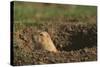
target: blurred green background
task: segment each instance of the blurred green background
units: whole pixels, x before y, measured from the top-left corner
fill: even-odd
[[[71,22],[75,22],[90,23],[96,23],[97,9],[97,7],[95,6],[87,6],[73,5],[57,4],[43,3],[39,3],[27,2],[15,1],[14,4],[14,21],[15,25],[16,29],[15,27],[16,30],[19,29],[25,25],[28,26],[35,26],[42,23],[49,23],[47,22],[54,23],[62,23],[66,22],[64,23]]]
[[[74,17],[80,18],[80,21],[83,16],[87,17],[91,17],[96,16],[96,11],[97,13],[96,9],[98,9],[94,6],[84,6],[76,5],[78,6],[72,5],[63,5],[59,4],[58,6],[58,4],[54,4],[42,3],[35,3],[21,2],[14,2],[14,20],[17,21],[23,21],[23,22],[27,21],[34,22],[32,21],[36,22],[34,21],[40,21],[53,20],[53,19],[57,21],[60,19],[61,20],[62,20],[64,16],[66,20],[69,16],[69,19],[71,17],[76,18]]]

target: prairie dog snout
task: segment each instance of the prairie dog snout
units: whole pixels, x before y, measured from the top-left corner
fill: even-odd
[[[41,47],[46,50],[53,52],[57,52],[57,50],[54,44],[53,45],[53,41],[51,39],[50,35],[46,32],[40,32],[38,37],[38,41]]]

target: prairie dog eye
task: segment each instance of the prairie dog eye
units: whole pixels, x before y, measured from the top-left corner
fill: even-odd
[[[40,36],[43,36],[42,32],[41,34],[40,32]]]

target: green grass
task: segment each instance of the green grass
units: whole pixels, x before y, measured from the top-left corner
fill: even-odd
[[[17,21],[32,21],[30,22],[35,21],[39,21],[37,20],[43,21],[41,20],[46,21],[46,19],[47,19],[51,20],[55,18],[55,21],[57,21],[57,19],[61,19],[61,21],[63,17],[68,17],[66,18],[70,17],[74,17],[72,18],[76,17],[82,19],[79,17],[86,16],[91,16],[89,17],[94,16],[96,16],[96,11],[97,13],[96,9],[98,9],[94,6],[82,6],[68,5],[59,5],[55,4],[57,5],[53,4],[49,4],[49,6],[47,3],[47,5],[39,3],[35,3],[21,2],[15,2],[14,5],[14,20]]]
[[[14,4],[14,23],[21,23],[23,25],[29,23],[31,23],[28,25],[32,26],[33,24],[33,26],[41,23],[42,22],[47,22],[49,21],[53,23],[62,22],[73,22],[71,21],[75,22],[73,21],[77,22],[76,21],[78,22],[91,23],[95,22],[96,23],[97,7],[95,6],[84,6],[76,5],[78,6],[72,5],[65,5],[59,4],[61,5],[55,4],[49,4],[35,3],[25,2],[21,2],[15,1]]]

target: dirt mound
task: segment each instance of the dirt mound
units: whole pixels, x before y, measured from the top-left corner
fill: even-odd
[[[60,63],[72,62],[89,61],[93,61],[97,60],[97,31],[96,24],[76,23],[78,24],[74,23],[68,23],[64,24],[63,23],[59,24],[56,24],[56,28],[55,25],[51,24],[40,24],[39,27],[26,27],[26,28],[21,30],[14,33],[14,47],[13,45],[14,49],[14,59],[13,57],[14,61],[14,65],[21,65],[38,64],[43,64]],[[36,47],[36,45],[38,45],[35,40],[35,36],[37,35],[38,31],[45,31],[49,33],[56,47],[59,51],[59,53],[55,53],[42,50],[38,50]]]
[[[49,64],[58,63],[62,63],[77,62],[92,61],[96,61],[97,59],[97,54],[96,47],[92,47],[94,48],[86,48],[74,51],[61,51],[58,53],[53,53],[51,52],[38,50],[31,53],[24,54],[22,53],[23,54],[19,53],[20,55],[17,54],[18,52],[16,54],[14,57],[15,57],[14,64],[15,65],[25,65],[40,64]]]

